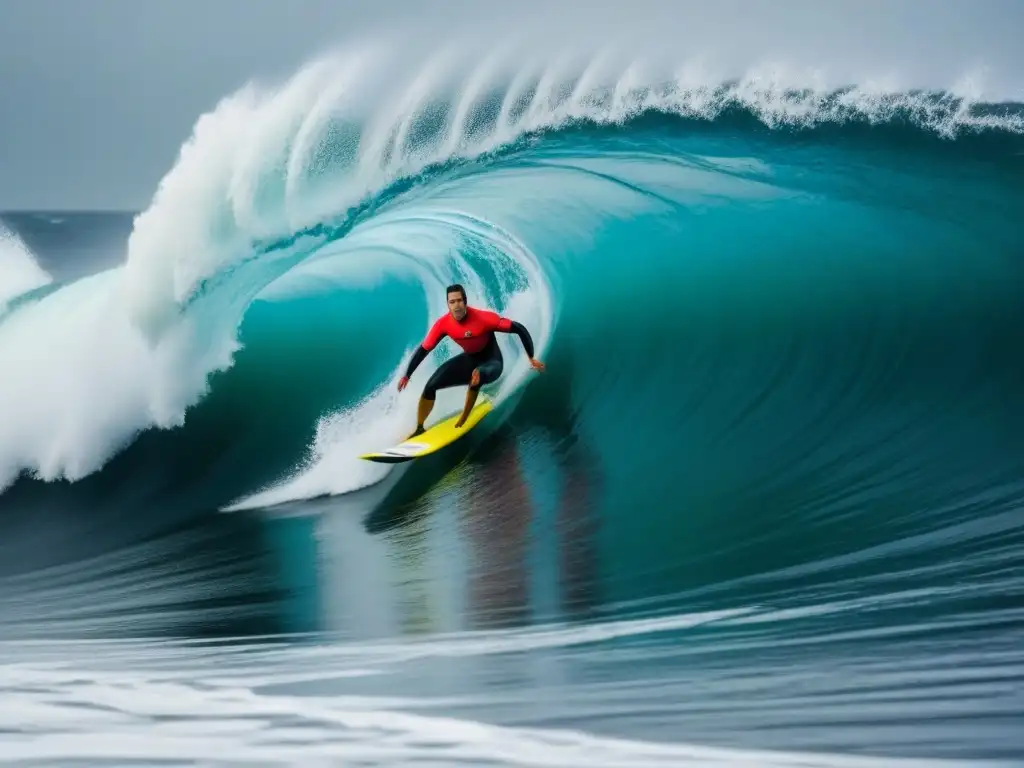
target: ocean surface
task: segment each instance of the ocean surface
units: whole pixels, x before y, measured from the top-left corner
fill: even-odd
[[[446,80],[427,68],[389,88],[365,88],[365,72],[343,57],[317,62],[275,88],[244,88],[201,117],[146,209],[126,212],[8,211],[0,219],[0,763],[27,765],[795,766],[1024,765],[1024,105],[984,103],[954,92],[782,86],[758,76],[712,83],[635,69],[467,67]],[[415,463],[384,467],[357,458],[409,433],[422,384],[453,347],[446,341],[399,394],[395,384],[454,281],[465,283],[470,301],[525,323],[548,370],[532,372],[514,335],[501,337],[506,373],[489,391],[497,409],[452,448]],[[459,410],[463,390],[442,393],[434,416]]]

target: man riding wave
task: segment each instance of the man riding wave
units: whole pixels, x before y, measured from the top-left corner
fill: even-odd
[[[419,402],[416,429],[412,436],[424,433],[424,422],[432,410],[438,390],[464,384],[468,385],[464,411],[455,426],[461,427],[474,406],[480,386],[495,382],[503,372],[503,357],[494,335],[497,332],[514,333],[519,337],[533,369],[544,371],[545,365],[534,358],[534,345],[528,330],[521,324],[490,311],[468,306],[465,289],[459,283],[446,288],[449,311],[435,322],[410,360],[405,374],[398,383],[399,392],[404,390],[417,367],[446,335],[464,349],[462,353],[441,365],[427,381]]]

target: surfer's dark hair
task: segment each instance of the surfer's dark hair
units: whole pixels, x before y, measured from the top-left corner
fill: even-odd
[[[461,294],[464,302],[468,301],[466,293],[464,287],[460,284],[456,283],[448,286],[446,290],[446,296],[452,293],[457,292]]]

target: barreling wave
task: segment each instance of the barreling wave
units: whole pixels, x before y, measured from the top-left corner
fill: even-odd
[[[338,754],[393,758],[517,759],[506,745],[552,746],[570,762],[599,746],[619,761],[868,764],[908,756],[1019,760],[1024,479],[1020,434],[1024,425],[1024,234],[1024,108],[983,102],[968,80],[940,93],[861,82],[843,87],[767,66],[736,79],[615,55],[542,59],[449,52],[417,63],[371,47],[321,59],[278,87],[247,86],[204,115],[130,235],[127,261],[82,279],[48,279],[19,240],[1,240],[0,484],[5,488],[2,609],[6,637],[147,636],[136,644],[17,647],[8,730],[33,730],[19,745],[25,757],[134,758],[210,752],[209,713],[255,724],[218,730],[222,750],[299,760]],[[496,411],[456,447],[472,461],[424,460],[409,470],[373,466],[354,458],[409,431],[419,387],[443,353],[424,364],[402,396],[393,384],[428,323],[443,310],[443,285],[459,280],[472,300],[523,321],[548,368],[537,377],[509,338]],[[331,631],[342,628],[367,644],[226,649],[215,643],[168,646],[153,637]],[[693,741],[829,753],[755,754],[534,733],[531,723],[675,741],[681,717]],[[178,685],[189,716],[164,742],[148,740],[169,684]],[[311,516],[351,504],[365,514],[316,517],[206,513],[283,505]],[[85,713],[113,738],[86,742],[70,731],[63,704]],[[404,699],[353,696],[350,677],[378,674]],[[379,640],[426,627],[455,633],[421,642]],[[558,629],[510,629],[551,617],[589,619]],[[395,713],[394,709],[454,708],[456,720]],[[319,709],[287,686],[317,684]],[[125,740],[124,713],[135,714],[141,740]],[[456,409],[463,393],[444,391],[438,412]],[[420,738],[440,723],[457,726],[440,741]],[[70,683],[52,659],[77,670]],[[554,693],[535,709],[537,689]]]
[[[976,103],[969,92],[889,92],[874,84],[832,89],[776,70],[753,71],[737,81],[707,81],[700,72],[611,56],[530,62],[499,52],[476,62],[445,53],[405,70],[381,50],[366,48],[317,61],[277,88],[245,87],[201,118],[148,208],[136,218],[125,265],[64,286],[22,307],[0,327],[0,348],[15,372],[0,385],[0,398],[13,417],[0,433],[0,479],[6,486],[24,470],[43,479],[79,479],[97,470],[145,429],[183,427],[187,411],[210,392],[211,375],[231,369],[249,322],[258,348],[262,318],[274,318],[272,305],[316,313],[300,297],[335,291],[333,301],[362,309],[345,315],[346,325],[317,333],[376,334],[375,346],[347,364],[376,374],[324,382],[323,407],[332,413],[316,420],[309,471],[324,475],[269,498],[342,492],[376,481],[385,470],[360,466],[351,458],[364,446],[397,437],[412,417],[413,398],[395,398],[390,384],[429,317],[441,311],[440,285],[454,278],[468,283],[473,298],[525,318],[545,353],[559,320],[565,286],[581,280],[577,270],[620,270],[628,254],[580,256],[592,236],[609,222],[657,211],[683,217],[719,199],[748,205],[815,192],[796,176],[780,181],[780,172],[802,162],[799,147],[754,148],[769,134],[824,126],[877,125],[905,128],[949,142],[952,154],[964,135],[1007,139],[1024,131],[1020,108]],[[520,358],[500,391],[502,399],[519,391],[526,370]],[[417,302],[417,315],[392,323],[409,301]],[[739,139],[724,124],[750,119]],[[374,317],[374,330],[361,327],[362,317]]]

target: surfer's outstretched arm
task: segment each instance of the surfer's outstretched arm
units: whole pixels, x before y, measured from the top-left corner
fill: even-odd
[[[413,373],[428,354],[428,350],[421,344],[416,349],[409,362],[405,373],[399,381],[398,386],[398,391],[403,391],[407,385]]]
[[[405,375],[400,379],[398,387],[400,392],[404,389],[415,370],[426,357],[429,352],[433,350],[440,341],[446,334],[443,327],[444,318],[443,317],[436,321],[424,339],[414,352],[407,366]]]
[[[518,336],[526,352],[532,367],[537,370],[543,370],[545,365],[534,358],[535,350],[533,341],[529,332],[526,327],[517,321],[510,321],[509,325],[506,332],[514,334]]]
[[[410,379],[416,369],[422,362],[427,357],[428,351],[423,345],[419,345],[414,352],[409,362],[406,370],[405,377],[406,379]]]
[[[508,332],[513,333],[518,336],[529,358],[533,360],[535,351],[532,338],[527,328],[517,321],[512,321]]]

